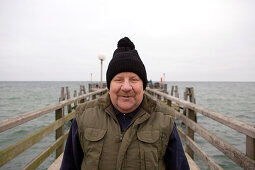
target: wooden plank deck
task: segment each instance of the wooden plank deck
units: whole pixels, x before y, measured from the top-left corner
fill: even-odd
[[[185,152],[185,154],[187,158],[190,168],[190,170],[200,170],[200,169],[191,157]]]
[[[63,156],[63,152],[53,163],[54,164],[50,164],[52,165],[47,169],[50,170],[59,170],[62,162]]]

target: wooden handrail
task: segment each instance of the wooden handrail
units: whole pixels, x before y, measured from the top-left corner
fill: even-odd
[[[83,99],[87,97],[92,96],[103,93],[107,91],[106,87],[105,89],[101,89],[93,92],[82,95],[71,99],[66,100],[59,102],[63,105],[61,106],[66,106],[71,104],[75,102]]]
[[[222,168],[208,155],[189,137],[186,135],[185,134],[181,129],[177,127],[177,130],[179,134],[185,141],[187,145],[189,145],[199,158],[204,161],[205,164],[211,168],[209,169],[219,170],[223,170],[223,168]]]
[[[7,119],[0,122],[0,132],[2,132],[15,127],[29,121],[39,117],[43,115],[54,111],[62,107],[63,106],[59,103],[54,105],[45,107],[40,109],[34,110],[34,111],[23,114],[21,114],[17,116],[10,118]]]
[[[248,169],[250,168],[248,167],[255,167],[255,160],[253,160],[248,157],[243,153],[231,145],[229,144],[219,137],[210,132],[204,128],[200,125],[189,119],[185,116],[179,112],[178,112],[171,108],[172,111],[176,116],[178,118],[183,122],[189,127],[214,146],[232,160],[238,165],[243,168]]]
[[[253,138],[255,138],[255,126],[242,121],[238,120],[234,118],[229,117],[220,113],[206,109],[196,104],[192,103],[186,101],[169,95],[158,91],[153,89],[146,88],[146,90],[150,91],[159,95],[169,100],[176,102],[176,103],[181,105],[186,108],[188,108],[197,112],[201,114],[225,125],[237,131],[249,136]]]
[[[75,102],[90,96],[93,95],[107,91],[107,89],[103,89],[101,90],[100,90],[79,96],[68,100],[62,101],[58,103],[51,106],[43,107],[45,108],[38,109],[34,111],[23,114],[4,120],[0,122],[0,132],[2,132],[15,127],[29,121],[37,118],[43,115],[48,113],[53,112],[63,107],[71,104]]]
[[[48,135],[55,130],[60,127],[66,122],[74,118],[74,111],[72,114],[69,114],[63,118],[60,119],[41,129],[35,133],[25,138],[17,143],[10,146],[0,152],[0,167],[7,163],[7,162],[11,160],[27,149],[31,147],[33,145],[38,142],[46,136]]]
[[[69,130],[67,132],[58,139],[49,147],[40,154],[30,162],[22,169],[25,170],[33,170],[37,168],[38,166],[39,165],[54,152],[54,149],[55,151],[57,147],[64,143],[68,136]]]

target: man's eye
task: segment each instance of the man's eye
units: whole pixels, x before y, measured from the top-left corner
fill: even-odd
[[[134,78],[130,80],[134,82],[139,80],[135,78]]]

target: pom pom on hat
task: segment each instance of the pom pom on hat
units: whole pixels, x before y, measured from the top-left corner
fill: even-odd
[[[117,47],[120,48],[120,47],[129,48],[130,50],[134,50],[135,48],[135,46],[128,37],[125,37],[120,40],[119,41]]]

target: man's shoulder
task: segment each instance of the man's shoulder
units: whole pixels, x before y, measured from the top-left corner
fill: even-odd
[[[96,99],[89,101],[84,102],[86,103],[82,103],[77,106],[76,111],[78,113],[82,112],[87,109],[93,108],[106,107],[108,104],[109,106],[110,101],[109,103],[109,98],[107,94],[104,95]]]
[[[84,103],[78,104],[77,109],[76,107],[76,111],[77,113],[82,112],[87,109],[90,108],[92,108],[98,106],[98,99],[96,99],[91,101],[87,101]]]
[[[169,106],[166,104],[165,104],[162,102],[157,101],[156,109],[155,110],[156,112],[160,112],[166,115],[172,115],[172,109],[169,107],[171,106]]]
[[[95,127],[99,126],[104,125],[103,123],[105,119],[105,107],[107,104],[104,98],[106,96],[103,96],[99,98],[91,101],[87,101],[84,103],[78,105],[75,112],[75,115],[78,127],[81,130],[85,128],[86,127]],[[96,123],[95,125],[95,121],[101,123]]]
[[[149,103],[147,105],[152,112],[161,113],[161,114],[173,116],[173,110],[166,104],[157,100],[147,93],[145,95],[147,102],[145,103]]]

